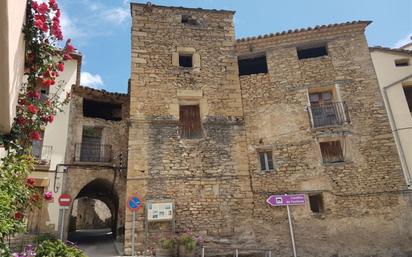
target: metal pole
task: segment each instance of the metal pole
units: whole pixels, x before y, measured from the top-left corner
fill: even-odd
[[[238,257],[238,249],[236,249],[235,253],[235,257]]]
[[[293,252],[293,256],[296,257],[297,257],[296,250],[294,235],[292,224],[291,215],[289,205],[285,206],[287,207],[288,219],[290,231],[292,244]]]
[[[205,249],[203,245],[202,250],[202,252],[201,257],[205,257]]]
[[[135,227],[136,223],[135,225],[136,213],[134,212],[132,212],[132,256],[135,256]]]
[[[268,257],[272,257],[272,251],[270,250],[268,254]]]
[[[64,230],[65,214],[65,208],[62,208],[62,217],[61,221],[60,236],[60,240],[62,240],[63,242]]]

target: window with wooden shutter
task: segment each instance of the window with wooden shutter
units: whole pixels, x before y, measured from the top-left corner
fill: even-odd
[[[320,142],[320,146],[323,162],[324,163],[331,163],[344,162],[344,157],[342,149],[341,142],[339,141],[330,141],[328,142]]]
[[[182,138],[197,138],[201,137],[201,127],[200,110],[198,105],[187,105],[185,106],[180,106],[180,134]]]
[[[403,88],[406,99],[410,112],[412,113],[412,86],[404,86]]]

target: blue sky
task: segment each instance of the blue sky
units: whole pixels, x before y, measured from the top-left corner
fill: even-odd
[[[366,35],[370,46],[380,45],[390,47],[396,47],[408,42],[408,40],[412,35],[412,0],[266,0],[153,0],[152,4],[174,6],[197,7],[215,9],[227,9],[236,11],[235,20],[235,26],[237,38],[311,26],[357,20],[371,20],[374,22],[367,28]],[[72,38],[75,45],[84,56],[82,68],[82,84],[109,91],[122,92],[127,92],[127,84],[130,74],[130,0],[59,0],[62,11],[62,26],[66,38]],[[138,0],[133,2],[146,3],[147,1]]]

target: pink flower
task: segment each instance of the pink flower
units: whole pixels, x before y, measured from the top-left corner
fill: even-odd
[[[38,108],[32,104],[30,104],[27,108],[30,113],[35,114],[38,112]]]
[[[41,136],[40,132],[36,131],[33,131],[29,133],[29,138],[32,140],[38,141],[41,140]]]
[[[39,5],[37,9],[37,10],[40,14],[44,14],[49,11],[49,8],[46,3],[43,3]]]
[[[21,212],[17,211],[14,216],[15,220],[19,220],[19,221],[23,218],[23,214]]]
[[[57,64],[57,69],[61,72],[65,71],[64,70],[64,63],[60,62]]]
[[[55,84],[54,80],[50,79],[43,79],[45,80],[41,80],[43,81],[41,82],[44,87],[50,87],[50,86]]]
[[[44,24],[44,22],[42,20],[38,19],[39,20],[35,20],[34,25],[36,28],[41,29],[43,28]]]
[[[58,4],[57,6],[56,0],[49,0],[49,7],[54,10],[58,9]]]
[[[71,55],[66,53],[65,53],[63,57],[63,60],[72,60],[73,59]]]
[[[37,2],[35,1],[33,1],[32,4],[32,8],[35,10],[37,10],[39,6]]]
[[[46,191],[48,192],[45,192],[43,196],[44,196],[44,199],[48,201],[53,199],[53,195],[51,191]]]
[[[28,178],[26,181],[26,185],[29,187],[33,187],[35,183],[35,179],[33,178]]]
[[[26,121],[23,117],[19,116],[21,117],[17,117],[16,120],[16,124],[21,125],[19,126],[25,125]]]

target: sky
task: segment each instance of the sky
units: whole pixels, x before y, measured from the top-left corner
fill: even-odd
[[[311,27],[318,25],[358,20],[370,20],[374,22],[366,28],[367,39],[370,46],[398,47],[409,42],[412,35],[412,0],[252,0],[151,0],[154,5],[178,6],[213,9],[223,9],[236,11],[234,21],[237,38],[277,32],[292,29]],[[62,27],[65,38],[72,38],[72,42],[83,55],[81,81],[83,85],[114,92],[127,92],[127,83],[130,76],[131,63],[130,59],[131,31],[130,0],[58,0],[62,11]],[[146,3],[147,1],[134,0],[133,2]]]

